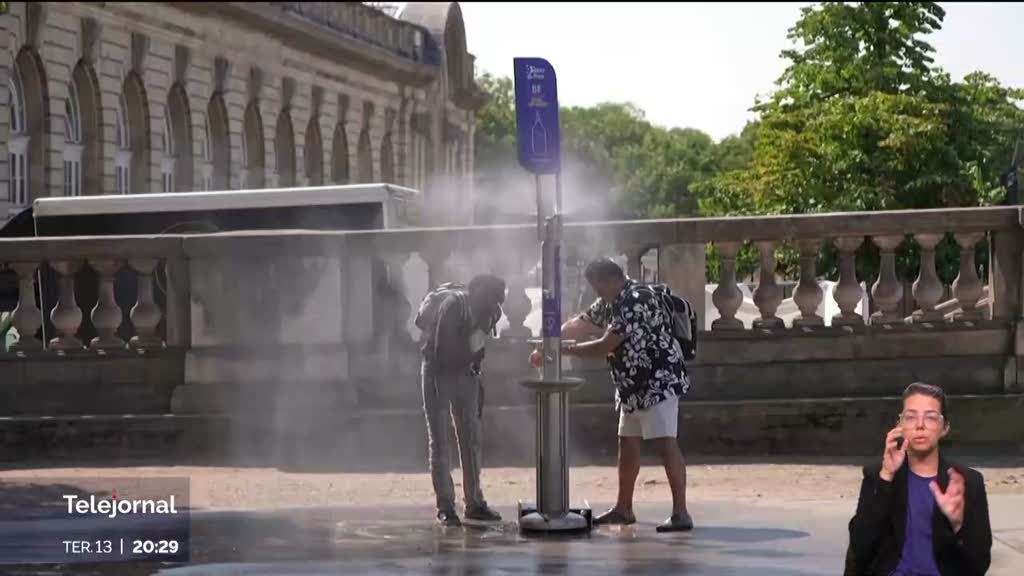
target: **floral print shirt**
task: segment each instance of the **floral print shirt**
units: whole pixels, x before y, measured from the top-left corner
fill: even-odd
[[[672,334],[670,315],[651,290],[630,279],[613,302],[607,303],[600,299],[596,300],[583,315],[584,319],[599,327],[607,329],[625,338],[624,343],[609,356],[611,379],[616,387],[616,408],[630,413],[638,409],[646,409],[668,399],[682,397],[688,391],[689,383],[680,346]]]

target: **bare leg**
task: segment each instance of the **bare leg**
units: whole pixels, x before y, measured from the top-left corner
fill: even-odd
[[[640,467],[641,443],[641,437],[619,437],[618,470],[619,481],[617,502],[615,509],[621,513],[632,516],[633,495],[636,480],[638,476]]]
[[[664,466],[669,484],[672,492],[673,504],[673,514],[687,513],[686,498],[686,475],[685,462],[676,438],[671,437],[653,439]]]

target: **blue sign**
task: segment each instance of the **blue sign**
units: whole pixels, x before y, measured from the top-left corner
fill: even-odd
[[[560,145],[561,139],[555,70],[548,61],[541,58],[514,58],[514,72],[519,162],[524,168],[536,174],[557,174],[560,170]]]
[[[550,292],[545,290],[542,295],[542,333],[544,338],[550,338],[561,337],[561,281],[560,274],[561,270],[560,247],[555,246],[553,250],[553,261],[550,265],[550,269],[554,277],[552,284],[554,289]]]

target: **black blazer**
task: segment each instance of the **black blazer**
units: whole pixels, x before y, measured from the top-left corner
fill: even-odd
[[[885,482],[880,477],[881,464],[866,466],[856,512],[849,525],[850,541],[846,559],[845,576],[887,576],[899,565],[905,538],[908,501],[908,477],[909,463],[905,462],[894,478],[893,482]],[[955,535],[948,520],[936,505],[933,517],[933,543],[937,567],[943,576],[983,576],[989,568],[992,540],[987,502],[983,476],[975,470],[956,465],[940,457],[938,481],[943,491],[947,488],[949,479],[947,471],[951,466],[956,468],[965,479],[965,498],[964,521],[959,533]]]

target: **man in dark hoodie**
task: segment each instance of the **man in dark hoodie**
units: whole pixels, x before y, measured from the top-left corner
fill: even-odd
[[[992,540],[984,481],[980,472],[952,463],[939,455],[939,441],[948,434],[950,427],[946,410],[946,397],[941,387],[915,382],[905,389],[897,426],[888,432],[881,463],[865,467],[856,513],[849,525],[850,538],[845,571],[846,576],[983,576],[989,568]]]
[[[455,510],[455,493],[448,462],[450,430],[453,418],[458,439],[463,479],[466,518],[483,521],[496,521],[502,518],[486,504],[480,485],[481,445],[481,422],[483,403],[483,389],[480,373],[487,333],[492,333],[501,317],[506,288],[504,280],[492,275],[481,275],[473,278],[467,287],[457,284],[445,284],[427,295],[420,307],[415,323],[421,329],[422,373],[422,389],[428,434],[429,463],[437,505],[437,521],[444,526],[460,526],[461,522]]]

